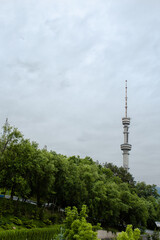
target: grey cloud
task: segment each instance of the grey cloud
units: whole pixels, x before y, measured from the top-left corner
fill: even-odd
[[[76,154],[82,156],[89,155],[95,160],[112,162],[118,166],[122,166],[122,154],[120,150],[120,145],[123,141],[123,131],[121,120],[124,114],[124,81],[128,78],[128,113],[131,118],[130,135],[130,142],[133,146],[130,157],[130,170],[137,180],[144,180],[150,183],[155,183],[160,185],[158,172],[159,164],[160,135],[159,128],[160,117],[159,110],[160,99],[159,62],[160,44],[159,24],[160,20],[159,14],[160,6],[159,1],[150,2],[142,1],[110,1],[100,0],[76,1],[72,0],[66,1],[41,1],[15,1],[8,0],[3,2],[0,11],[0,44],[1,48],[0,57],[0,71],[1,75],[0,86],[0,124],[4,123],[7,116],[11,124],[19,128],[27,138],[38,141],[41,147],[47,145],[49,149],[69,155]],[[154,163],[150,172],[151,160]]]
[[[38,62],[24,62],[19,60],[17,63],[17,65],[23,69],[27,69],[25,70],[31,73],[33,73],[40,70],[42,67],[40,63]]]

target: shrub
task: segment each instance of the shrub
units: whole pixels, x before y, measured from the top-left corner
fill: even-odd
[[[5,230],[11,230],[12,228],[12,226],[6,223],[7,224],[3,224],[1,227]]]
[[[46,225],[51,225],[52,223],[53,222],[48,219],[47,219],[43,221]]]
[[[54,226],[54,228],[45,228],[41,229],[41,228],[34,229],[28,230],[30,229],[22,230],[12,230],[4,231],[0,232],[0,240],[34,240],[49,240],[53,239],[57,236],[59,231],[60,231],[60,226]]]
[[[31,229],[37,227],[33,224],[33,220],[26,220],[22,222],[24,223],[22,224],[24,224],[26,228]]]
[[[21,220],[16,217],[12,218],[11,217],[10,221],[17,225],[22,225],[23,224]]]
[[[128,225],[126,229],[126,232],[122,231],[122,232],[118,234],[117,239],[118,240],[139,240],[140,238],[140,230],[138,228],[133,231],[132,229],[132,225]]]
[[[52,221],[52,223],[58,223],[56,224],[61,223],[62,223],[62,219],[63,220],[61,215],[57,213],[53,213],[55,214],[51,214],[53,215],[48,219]]]

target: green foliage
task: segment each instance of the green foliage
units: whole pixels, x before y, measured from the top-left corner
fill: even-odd
[[[48,219],[53,223],[54,223],[58,224],[62,222],[62,216],[60,214],[54,213],[53,213],[51,217]]]
[[[2,215],[0,219],[0,228],[2,228],[6,230],[13,229],[14,226],[17,229],[26,228],[30,229],[34,229],[36,227],[41,227],[43,228],[47,226],[49,227],[53,227],[53,222],[55,225],[56,221],[52,222],[49,218],[50,216],[51,220],[53,216],[56,216],[57,220],[59,218],[60,220],[60,213],[56,213],[52,216],[51,212],[46,209],[42,208],[38,208],[37,206],[29,204],[22,202],[5,199],[0,199],[0,207],[2,210]],[[19,211],[18,216],[19,217],[13,216],[14,211],[16,214],[17,210],[17,207]],[[9,205],[12,209],[12,211],[11,212],[8,208]],[[41,220],[41,215],[43,211],[43,220]]]
[[[140,231],[137,227],[133,232],[132,227],[132,225],[128,225],[126,229],[126,232],[122,231],[122,232],[118,234],[117,239],[118,240],[136,240],[140,239]]]
[[[9,224],[5,223],[2,225],[0,226],[5,230],[11,230],[12,228],[13,227]]]
[[[156,185],[152,184],[154,185],[148,185],[144,182],[138,182],[136,185],[136,191],[138,196],[141,197],[147,198],[151,196],[152,196],[157,199],[159,196],[158,191],[156,187]]]
[[[10,218],[10,221],[17,225],[22,225],[23,224],[20,218],[19,220],[17,217],[13,217],[15,218]]]
[[[64,240],[64,230],[62,226],[60,229],[60,233],[57,235],[55,239],[52,240]]]
[[[51,225],[52,223],[53,222],[48,219],[47,219],[43,221],[46,225]]]
[[[110,163],[105,163],[105,167],[111,170],[113,173],[115,177],[119,177],[120,178],[122,182],[124,182],[128,183],[130,187],[134,187],[135,186],[135,182],[133,176],[122,167],[118,168],[118,167]]]
[[[67,157],[52,151],[48,152],[47,150],[38,148],[38,144],[25,139],[19,130],[9,125],[7,121],[3,127],[2,133],[0,137],[0,186],[4,192],[10,191],[11,199],[15,195],[24,200],[33,198],[36,202],[38,207],[36,209],[31,206],[30,211],[31,218],[44,221],[46,218],[44,215],[44,207],[38,208],[52,202],[52,207],[48,207],[52,213],[58,210],[62,210],[68,206],[76,206],[78,210],[83,205],[87,205],[89,212],[89,219],[92,224],[99,222],[104,226],[110,228],[124,228],[127,224],[132,223],[134,227],[147,227],[154,229],[156,220],[160,220],[160,199],[155,185],[148,185],[144,183],[135,183],[133,176],[122,168],[106,162],[103,166],[97,162],[96,163],[89,157],[81,158],[78,156]],[[19,218],[23,215],[26,216],[28,212],[28,206],[24,204],[23,206],[17,201],[13,203],[13,201],[4,201],[2,206],[0,203],[0,217],[4,216],[8,214],[13,215]],[[63,211],[62,214],[48,217],[52,222],[60,222],[63,217]],[[0,199],[0,202],[4,200]]]
[[[59,226],[55,226],[54,228],[44,228],[42,229],[40,228],[28,230],[18,230],[4,231],[0,232],[0,240],[33,240],[52,240],[58,234],[59,230]]]
[[[36,227],[36,226],[33,222],[33,220],[27,220],[23,221],[23,223],[24,224],[26,228],[31,229]]]
[[[68,239],[69,240],[98,240],[97,235],[97,233],[93,231],[93,228],[90,222],[89,224],[86,219],[87,217],[86,209],[86,205],[83,205],[80,213],[79,214],[76,207],[73,207],[73,209],[69,208],[71,207],[66,208],[66,212],[65,227],[65,231],[64,236],[66,240]]]

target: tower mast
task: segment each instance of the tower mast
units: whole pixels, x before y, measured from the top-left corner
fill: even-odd
[[[125,116],[126,117],[122,118],[122,122],[124,130],[123,135],[124,133],[124,142],[125,143],[121,144],[121,150],[123,151],[122,155],[123,153],[123,168],[127,170],[128,172],[129,168],[129,151],[131,150],[132,146],[133,145],[129,144],[129,131],[130,119],[131,118],[127,117],[127,107],[128,109],[127,102],[127,79],[125,82]]]
[[[125,90],[125,116],[127,119],[127,80],[124,82],[126,83]]]

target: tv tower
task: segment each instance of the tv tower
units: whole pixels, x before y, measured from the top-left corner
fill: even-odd
[[[129,131],[130,119],[131,118],[127,117],[127,79],[125,82],[125,117],[122,118],[122,122],[124,130],[123,135],[124,133],[124,142],[125,143],[121,144],[121,149],[123,152],[123,168],[127,170],[128,172],[129,168],[129,151],[131,150],[132,146],[132,145],[128,143],[129,141]]]

